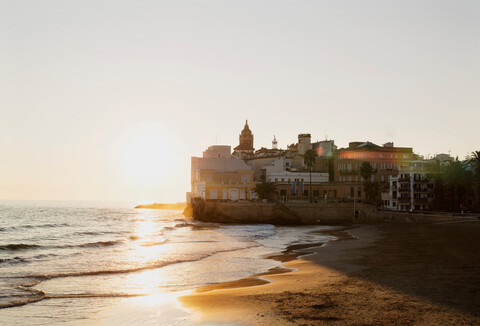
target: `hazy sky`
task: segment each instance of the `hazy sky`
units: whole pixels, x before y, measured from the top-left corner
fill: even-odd
[[[206,147],[215,143],[236,146],[246,118],[255,136],[255,148],[269,147],[274,134],[282,148],[296,141],[298,133],[310,132],[314,140],[324,139],[326,133],[340,147],[347,146],[349,141],[368,140],[380,144],[394,140],[395,145],[413,147],[415,153],[430,154],[450,151],[461,158],[473,150],[480,150],[480,1],[385,1],[278,1],[227,1],[159,1],[71,1],[0,1],[0,199],[80,199],[156,201],[182,201],[190,187],[190,155],[199,156]]]

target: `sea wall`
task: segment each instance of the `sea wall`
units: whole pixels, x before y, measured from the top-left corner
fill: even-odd
[[[376,206],[364,204],[342,203],[285,203],[241,202],[203,201],[193,207],[193,217],[198,220],[211,222],[230,223],[269,223],[273,224],[306,225],[314,224],[329,225],[349,224],[356,223],[362,224],[383,222],[392,223],[433,223],[445,219],[445,215],[425,214],[384,211],[377,210]]]

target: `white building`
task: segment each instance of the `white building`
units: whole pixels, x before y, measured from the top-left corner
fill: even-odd
[[[266,172],[266,182],[276,182],[280,183],[296,181],[300,182],[309,183],[310,181],[310,172],[306,171],[274,171],[270,172]],[[311,172],[312,179],[312,183],[327,183],[329,180],[329,173]]]
[[[415,210],[424,211],[432,209],[434,200],[434,187],[433,180],[429,180],[427,177],[427,172],[426,168],[430,162],[426,161],[412,161],[408,168],[401,168],[398,175],[389,177],[390,187],[389,198],[385,199],[384,206],[394,210],[403,210],[401,211]]]

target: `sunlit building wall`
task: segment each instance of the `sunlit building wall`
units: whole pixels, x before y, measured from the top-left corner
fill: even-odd
[[[203,158],[195,157],[191,157],[191,189],[190,198],[199,197],[206,199],[214,199],[235,200],[250,199],[254,197],[252,193],[254,186],[253,170],[251,166],[247,165],[244,160],[236,158],[230,155],[231,146],[210,146],[203,154]]]
[[[414,156],[412,148],[404,147],[394,147],[393,143],[387,143],[382,146],[377,145],[370,142],[350,142],[348,148],[339,149],[334,155],[334,181],[339,184],[343,184],[348,188],[356,188],[364,182],[360,172],[360,167],[363,162],[368,162],[373,167],[374,172],[368,181],[373,182],[378,182],[380,191],[385,193],[389,191],[389,178],[398,175],[400,169],[409,167]],[[356,198],[364,201],[366,195],[362,192],[353,192],[361,195]]]

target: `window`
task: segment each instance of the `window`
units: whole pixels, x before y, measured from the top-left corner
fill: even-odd
[[[280,191],[280,195],[282,196],[286,196],[286,191],[287,190],[283,189],[281,190]]]
[[[245,183],[250,182],[250,176],[248,175],[242,175],[242,182]]]
[[[319,190],[313,190],[313,196],[318,197],[319,195]]]
[[[211,182],[212,180],[212,175],[206,175],[205,178],[206,181]]]
[[[362,188],[358,188],[357,191],[357,196],[360,197],[361,197],[362,194],[361,189]]]
[[[385,176],[383,175],[381,175],[381,182],[385,182]]]
[[[217,199],[217,190],[215,189],[211,189],[209,195],[209,199]]]
[[[309,196],[308,190],[304,190],[304,192],[303,196],[307,197],[308,196]]]

